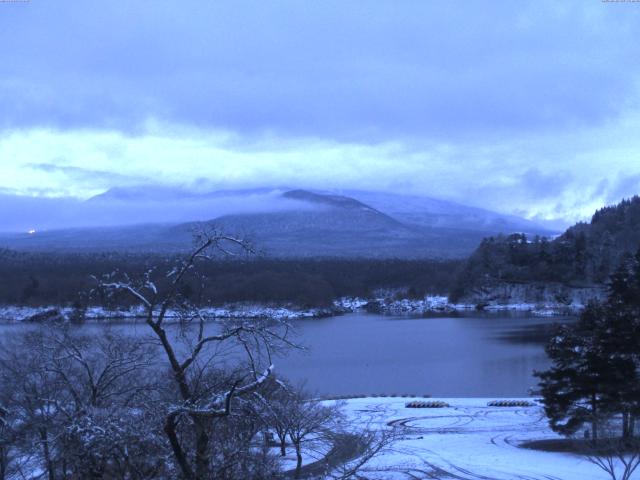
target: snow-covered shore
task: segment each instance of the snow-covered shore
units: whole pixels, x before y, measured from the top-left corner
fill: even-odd
[[[272,318],[284,320],[292,320],[306,318],[317,318],[336,314],[335,308],[324,308],[300,309],[292,307],[275,307],[260,305],[234,305],[222,307],[210,307],[201,309],[204,316],[210,318],[234,318],[243,319]],[[72,319],[80,313],[71,307],[58,307],[54,306],[40,307],[8,306],[0,306],[0,321],[9,322],[59,320]],[[146,314],[142,308],[119,309],[109,309],[102,307],[92,306],[81,312],[84,320],[97,321],[106,319],[117,320],[134,320],[144,318]],[[170,320],[176,320],[180,318],[179,313],[171,310],[167,312],[166,318]]]
[[[306,318],[317,318],[338,315],[345,313],[364,312],[379,313],[389,315],[426,315],[432,313],[451,313],[478,310],[478,305],[467,303],[451,303],[447,297],[439,295],[432,295],[415,299],[388,297],[366,298],[346,297],[335,300],[331,306],[322,308],[303,308],[292,305],[277,306],[254,304],[235,304],[218,307],[206,307],[201,310],[209,318],[274,318],[284,320],[294,320]],[[15,305],[1,305],[0,310],[0,322],[42,321],[48,319],[70,319],[79,314],[78,310],[68,307],[51,306],[37,307],[30,307]],[[536,316],[575,315],[585,306],[578,302],[569,303],[507,303],[489,302],[481,306],[482,310],[492,312],[526,312]],[[99,320],[108,319],[133,320],[144,317],[145,313],[141,308],[115,309],[94,306],[80,312],[85,320]],[[178,313],[169,311],[167,315],[168,319],[178,319]]]
[[[382,297],[373,299],[349,298],[344,298],[336,301],[336,306],[344,311],[351,312],[360,310],[386,314],[403,315],[419,315],[433,313],[448,313],[479,310],[494,312],[514,311],[521,312],[526,312],[536,316],[576,315],[584,308],[584,304],[577,302],[568,304],[564,303],[531,303],[527,302],[511,303],[503,303],[495,302],[484,304],[480,306],[469,303],[451,303],[446,296],[428,296],[421,299],[399,299]]]
[[[477,305],[465,303],[451,303],[446,296],[428,296],[421,299],[400,299],[385,297],[367,299],[348,297],[337,299],[332,306],[321,308],[302,308],[290,305],[282,306],[271,306],[256,304],[236,304],[218,307],[208,307],[201,309],[208,318],[272,318],[286,320],[317,318],[355,312],[368,312],[395,315],[424,315],[432,313],[451,313],[478,310]],[[92,306],[81,312],[70,307],[51,306],[35,307],[5,305],[0,307],[0,322],[39,321],[69,319],[82,315],[84,320],[95,321],[106,319],[131,320],[144,318],[145,313],[141,308],[119,309],[109,309],[97,306]],[[506,311],[526,312],[538,316],[575,315],[584,307],[580,303],[565,304],[554,304],[522,303],[494,303],[483,305],[482,310],[493,312]],[[166,318],[173,319],[179,318],[178,312],[169,311]]]
[[[364,428],[393,429],[399,434],[399,439],[366,467],[364,473],[367,478],[386,479],[439,478],[510,480],[516,479],[541,480],[594,480],[608,478],[603,472],[584,457],[574,454],[533,450],[522,446],[524,442],[561,438],[549,428],[541,406],[534,403],[531,398],[513,399],[528,402],[533,406],[503,407],[489,405],[491,398],[436,398],[450,406],[442,408],[406,408],[406,404],[414,398],[358,398],[344,402],[348,425],[355,430]]]

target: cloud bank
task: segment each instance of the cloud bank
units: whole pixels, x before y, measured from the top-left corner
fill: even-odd
[[[86,197],[112,187],[152,183],[177,184],[196,189],[271,186],[374,189],[440,197],[510,213],[569,222],[586,217],[594,208],[638,192],[640,109],[640,8],[637,4],[576,0],[420,2],[171,2],[144,0],[128,3],[59,1],[0,4],[0,40],[3,46],[0,79],[0,187],[21,194]]]

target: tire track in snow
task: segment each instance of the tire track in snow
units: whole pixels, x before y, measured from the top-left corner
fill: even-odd
[[[546,430],[546,421],[544,415],[533,416],[532,408],[512,410],[509,413],[528,419],[528,421],[507,424],[503,426],[487,426],[487,422],[491,421],[491,417],[504,415],[507,410],[501,409],[481,410],[471,413],[466,409],[456,409],[459,413],[454,412],[450,415],[434,415],[414,416],[396,419],[386,422],[388,426],[399,429],[408,435],[468,434],[491,433],[500,432],[490,438],[490,443],[499,448],[508,448],[519,449],[518,434],[523,430],[530,432],[534,430]],[[431,450],[421,449],[416,448],[416,455],[430,470],[411,468],[411,471],[424,474],[428,478],[451,478],[457,480],[504,480],[505,476],[496,477],[474,472],[454,462]],[[508,478],[515,480],[561,480],[560,478],[550,475],[535,476],[519,474],[511,474]],[[425,422],[446,419],[450,421],[441,425],[429,427],[414,424],[417,422]],[[425,453],[431,458],[428,462],[424,457]],[[404,473],[409,474],[409,470]]]

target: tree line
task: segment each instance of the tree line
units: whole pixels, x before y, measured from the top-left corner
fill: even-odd
[[[213,258],[209,263],[196,266],[209,278],[204,288],[191,282],[185,282],[183,294],[196,298],[196,292],[201,302],[216,305],[233,302],[288,303],[309,307],[327,306],[336,298],[347,296],[371,297],[377,289],[403,289],[406,295],[416,297],[432,294],[445,294],[454,283],[456,272],[463,262],[454,260],[346,259],[273,259],[250,256],[230,259]],[[124,270],[137,276],[153,267],[159,272],[173,264],[178,257],[119,253],[90,254],[28,253],[0,249],[0,304],[37,306],[58,305],[70,305],[87,302],[91,299],[77,296],[79,292],[87,292],[96,286],[93,277]]]
[[[459,299],[479,288],[494,286],[501,283],[560,283],[572,286],[581,286],[605,283],[625,255],[635,252],[640,245],[640,197],[636,196],[616,205],[598,210],[593,216],[590,223],[578,223],[555,239],[536,236],[530,237],[522,233],[486,238],[466,262],[452,288],[451,295],[453,300]]]

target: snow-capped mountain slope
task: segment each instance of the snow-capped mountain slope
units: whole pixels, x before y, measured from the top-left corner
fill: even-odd
[[[433,199],[362,191],[326,192],[306,190],[260,189],[199,192],[163,187],[133,189],[113,189],[67,210],[62,218],[75,221],[72,229],[49,228],[42,231],[34,224],[35,233],[23,233],[0,236],[0,245],[18,249],[162,251],[177,251],[190,247],[192,233],[198,222],[210,223],[223,230],[246,236],[265,254],[277,256],[440,257],[464,256],[470,253],[485,236],[516,231],[531,233],[545,233],[543,229],[525,220],[479,209]],[[83,228],[82,221],[86,216],[90,219]],[[55,224],[55,214],[49,220]]]
[[[352,197],[408,225],[435,228],[446,228],[502,232],[521,232],[545,234],[551,233],[548,229],[531,221],[516,216],[499,213],[479,208],[459,204],[454,202],[418,196],[393,194],[355,190],[345,190],[338,192]]]

